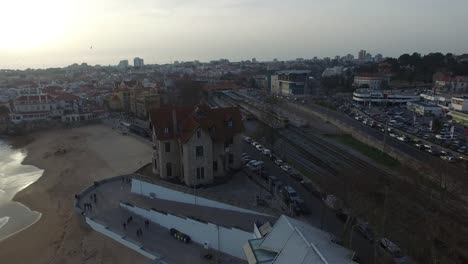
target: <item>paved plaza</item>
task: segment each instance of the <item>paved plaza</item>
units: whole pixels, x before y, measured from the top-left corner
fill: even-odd
[[[112,231],[141,246],[165,262],[169,263],[247,263],[242,260],[217,251],[207,250],[197,243],[190,243],[186,244],[173,238],[168,230],[151,221],[147,227],[143,218],[124,209],[119,206],[120,202],[129,203],[142,208],[148,209],[152,208],[182,217],[189,217],[227,227],[236,227],[251,232],[255,221],[269,221],[274,223],[277,218],[231,211],[158,199],[152,199],[129,192],[132,184],[118,180],[101,184],[93,191],[80,199],[80,207],[84,209],[84,203],[91,203],[92,209],[87,211],[86,215],[99,223],[105,224]],[[213,257],[210,261],[202,256],[212,253]],[[143,235],[137,236],[137,229],[142,229]],[[133,218],[132,222],[126,223],[129,217]],[[96,193],[96,203],[92,198]]]

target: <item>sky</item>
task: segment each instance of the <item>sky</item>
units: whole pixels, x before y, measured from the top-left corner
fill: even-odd
[[[147,64],[195,60],[206,61],[222,58],[236,61],[254,58],[261,60],[307,58],[352,54],[356,56],[359,50],[364,49],[373,54],[379,53],[394,57],[404,53],[450,52],[456,54],[468,53],[468,26],[467,19],[468,1],[463,0],[265,0],[0,0],[0,67],[13,69],[58,67],[85,62],[89,64],[114,65],[124,58],[132,62],[134,57],[142,57]]]

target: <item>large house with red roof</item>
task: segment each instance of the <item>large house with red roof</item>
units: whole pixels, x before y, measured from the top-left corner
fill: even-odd
[[[232,170],[241,169],[241,135],[243,128],[240,110],[234,107],[230,108],[210,108],[207,104],[188,107],[164,107],[152,110],[150,114],[151,124],[153,131],[153,143],[154,147],[153,160],[153,172],[163,179],[177,180],[189,186],[211,184],[218,178],[223,178]]]
[[[14,99],[11,103],[11,121],[17,123],[17,122],[26,121],[43,120],[48,118],[53,110],[53,106],[52,98],[47,94],[43,93],[40,88],[34,88],[30,89],[24,89],[20,91],[20,96]]]

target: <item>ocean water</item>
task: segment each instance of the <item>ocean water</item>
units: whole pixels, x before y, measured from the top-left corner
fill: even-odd
[[[33,166],[21,164],[27,154],[24,150],[18,149],[14,149],[4,141],[0,140],[0,241],[5,239],[12,235],[17,233],[25,229],[35,223],[41,216],[40,212],[32,211],[27,207],[20,203],[12,201],[13,198],[16,193],[33,183],[42,176],[43,170]]]

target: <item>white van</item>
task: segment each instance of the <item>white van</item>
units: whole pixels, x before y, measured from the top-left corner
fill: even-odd
[[[271,150],[267,149],[263,149],[263,151],[262,151],[265,156],[271,157],[272,153],[271,154]]]

